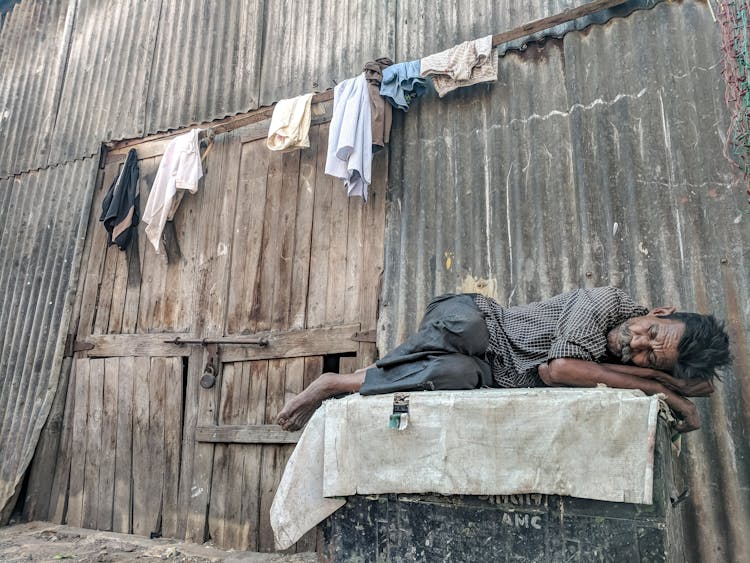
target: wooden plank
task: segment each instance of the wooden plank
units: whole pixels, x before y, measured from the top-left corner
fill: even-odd
[[[349,198],[348,215],[348,224],[346,236],[345,283],[342,289],[344,309],[342,318],[346,322],[361,322],[360,315],[360,285],[361,279],[364,274],[363,270],[366,266],[363,262],[364,246],[368,243],[367,234],[364,230],[364,219],[365,209],[360,198]]]
[[[263,226],[263,245],[261,257],[261,263],[260,282],[257,294],[254,299],[251,318],[256,324],[256,330],[267,330],[272,328],[273,310],[273,297],[280,252],[280,240],[281,236],[277,228],[281,211],[282,175],[282,155],[274,152],[270,154],[267,176],[266,205]]]
[[[199,416],[199,400],[201,393],[210,392],[200,387],[199,382],[203,369],[202,363],[204,352],[202,348],[192,347],[191,354],[188,358],[188,372],[186,381],[181,463],[180,468],[180,481],[178,503],[178,517],[176,538],[186,538],[187,534],[188,517],[193,518],[193,525],[197,526],[198,515],[190,513],[190,505],[193,500],[193,493],[199,498],[204,492],[206,487],[194,485],[193,477],[193,468],[196,455],[196,443],[194,439],[194,432]],[[200,448],[211,448],[211,445],[201,445]],[[205,525],[205,513],[202,519]],[[208,505],[207,498],[204,505]],[[200,534],[203,538],[203,529]]]
[[[247,425],[240,425],[213,425],[196,427],[195,440],[201,442],[248,444],[277,444],[298,443],[301,432],[285,432],[277,424]]]
[[[139,241],[142,245],[140,255],[142,280],[140,289],[138,321],[137,326],[139,332],[151,332],[163,330],[162,323],[163,295],[168,264],[163,242],[160,246],[160,254],[157,254],[145,234],[145,224],[143,232],[139,231]],[[140,163],[141,171],[139,178],[139,184],[142,198],[147,201],[142,195],[149,192],[161,161],[160,157],[142,159]]]
[[[245,446],[235,444],[228,446],[228,469],[233,491],[226,500],[224,517],[225,521],[224,542],[227,547],[237,549],[246,549],[249,542],[249,530],[242,516],[242,505],[246,494],[245,469]],[[234,389],[230,399],[230,410],[224,418],[224,425],[245,424],[248,418],[248,395],[250,384],[248,373],[244,368],[248,363],[233,363],[235,371]]]
[[[363,265],[359,281],[359,320],[362,325],[362,330],[376,329],[378,317],[382,278],[384,267],[384,251],[387,179],[388,169],[388,151],[382,151],[373,161],[373,182],[370,188],[370,193],[364,216],[363,237]],[[377,348],[375,344],[362,342],[357,357],[358,363],[357,368],[368,366],[377,359]]]
[[[165,465],[164,490],[162,508],[162,536],[167,537],[177,537],[178,529],[178,500],[181,448],[183,385],[183,364],[181,358],[165,358],[166,368],[165,378],[164,439]]]
[[[165,474],[165,412],[167,408],[165,397],[167,359],[162,357],[153,357],[151,361],[151,370],[148,383],[149,402],[148,445],[150,454],[148,460],[149,474],[146,482],[147,492],[147,502],[148,534],[155,532],[161,532],[160,527],[162,516],[161,510],[163,502]]]
[[[78,359],[75,366],[76,374],[74,379],[75,385],[75,398],[72,433],[72,449],[68,505],[66,523],[71,526],[82,527],[84,480],[85,480],[84,469],[87,465],[86,456],[88,401],[88,396],[90,364],[90,359]]]
[[[150,469],[149,432],[149,386],[150,360],[146,357],[137,357],[134,361],[133,427],[132,466],[132,533],[137,535],[148,536],[151,531],[149,512],[148,486]]]
[[[332,192],[328,242],[328,277],[326,291],[326,302],[325,323],[330,324],[336,324],[345,322],[345,308],[347,265],[347,240],[350,198],[348,197],[341,181],[336,181]]]
[[[229,446],[225,444],[217,444],[214,449],[213,468],[208,524],[211,539],[216,546],[222,548],[226,547],[225,532],[227,496],[236,494],[237,476],[229,473]],[[232,417],[232,401],[235,391],[235,364],[224,364],[222,368],[222,375],[219,406],[219,426]]]
[[[90,357],[131,357],[135,356],[154,357],[188,356],[191,352],[191,346],[168,344],[164,340],[172,340],[178,337],[182,339],[188,339],[192,336],[184,333],[155,333],[153,334],[123,334],[101,335],[89,335],[83,342],[94,344],[94,349],[84,351]]]
[[[82,519],[82,527],[93,529],[97,529],[97,517],[99,486],[99,472],[101,460],[102,415],[104,380],[104,359],[99,359],[90,359],[88,415],[86,434],[86,464],[84,468],[84,481]]]
[[[69,378],[65,387],[65,408],[60,440],[50,497],[49,514],[47,518],[52,522],[62,524],[65,519],[65,510],[69,493],[71,459],[73,455],[73,426],[75,407],[77,401],[76,388],[76,366],[79,359],[72,358],[64,361],[64,366],[69,361],[71,365]]]
[[[329,272],[329,261],[328,257],[331,215],[331,210],[334,179],[324,174],[326,153],[321,147],[318,151],[316,166],[315,187],[311,241],[311,248],[307,310],[307,328],[325,325],[326,311],[327,289]],[[319,125],[319,139],[328,139],[329,124]]]
[[[115,470],[115,461],[117,441],[117,423],[119,362],[119,358],[108,358],[104,360],[103,393],[101,432],[101,449],[100,458],[97,521],[96,529],[111,531],[113,524],[113,513]]]
[[[228,362],[278,358],[288,358],[352,352],[358,351],[358,342],[352,341],[352,336],[361,329],[359,324],[348,324],[300,331],[261,333],[257,336],[267,336],[269,344],[263,347],[236,347],[229,345],[222,346],[222,360]]]
[[[264,445],[262,451],[260,470],[260,504],[259,543],[258,550],[263,551],[274,551],[273,531],[270,526],[269,514],[270,508],[277,485],[277,477],[279,470],[283,468],[283,455],[277,445]],[[265,424],[274,424],[276,418],[284,403],[285,393],[286,360],[275,359],[269,361],[265,419]]]
[[[85,278],[77,334],[82,337],[92,333],[97,312],[97,305],[100,283],[107,253],[107,232],[98,221],[102,202],[105,194],[119,170],[119,163],[106,167],[102,184],[95,194],[86,238],[91,237],[91,244],[88,261],[82,263],[82,274]]]
[[[289,319],[293,269],[295,258],[295,237],[299,178],[300,150],[282,154],[282,178],[280,208],[277,222],[274,228],[279,239],[278,244],[278,255],[276,261],[276,272],[272,300],[272,306],[271,329],[290,329]]]
[[[291,296],[289,316],[289,327],[302,329],[306,327],[306,315],[311,253],[313,212],[314,206],[317,157],[320,146],[319,127],[313,127],[310,131],[310,149],[302,151],[300,162],[297,201],[297,216],[295,224],[295,233],[294,254],[291,287]]]
[[[242,533],[246,539],[246,550],[258,551],[261,513],[260,478],[261,474],[262,450],[262,445],[248,445],[243,447],[244,453],[242,519],[245,524]],[[249,382],[246,399],[248,411],[246,420],[248,424],[259,425],[265,422],[265,406],[267,392],[268,374],[268,361],[256,361],[243,363],[243,375]]]
[[[113,519],[112,530],[116,532],[131,533],[131,489],[132,467],[133,429],[133,400],[135,369],[135,359],[131,357],[124,357],[119,360],[117,403],[117,424],[115,466]]]
[[[259,298],[261,255],[263,240],[263,221],[266,203],[266,181],[269,152],[262,143],[243,144],[240,172],[232,251],[231,278],[227,315],[227,334],[236,334],[246,331],[255,332],[257,328],[252,311],[260,307]]]
[[[104,266],[100,280],[99,293],[97,301],[96,314],[93,330],[95,334],[105,334],[108,330],[112,301],[115,273],[119,251],[118,246],[114,245],[108,248],[106,253]]]
[[[128,270],[128,256],[127,251],[116,251],[116,263],[115,268],[110,311],[110,316],[108,322],[108,332],[113,333],[118,333],[122,332],[122,328],[125,305],[127,294]]]

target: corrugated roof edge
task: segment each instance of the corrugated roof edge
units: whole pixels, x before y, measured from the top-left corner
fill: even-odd
[[[594,13],[524,37],[519,39],[498,45],[498,55],[503,56],[509,51],[524,51],[528,44],[543,41],[550,38],[560,39],[570,32],[582,31],[594,25],[603,25],[616,18],[626,18],[636,11],[651,9],[665,0],[630,0],[615,7],[599,11]]]

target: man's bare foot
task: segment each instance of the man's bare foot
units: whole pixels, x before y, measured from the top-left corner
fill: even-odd
[[[277,418],[277,422],[285,431],[297,431],[306,424],[323,401],[339,393],[357,392],[363,383],[367,367],[350,374],[324,373],[314,381],[304,390],[285,405]]]

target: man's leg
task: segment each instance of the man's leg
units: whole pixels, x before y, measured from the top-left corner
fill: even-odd
[[[349,374],[325,373],[320,376],[298,395],[287,403],[277,417],[277,422],[284,430],[293,431],[300,429],[304,426],[324,400],[340,394],[358,392],[364,381],[366,372],[371,366],[367,366]]]

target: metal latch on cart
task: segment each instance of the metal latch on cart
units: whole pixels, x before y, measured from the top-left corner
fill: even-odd
[[[393,401],[393,410],[389,420],[389,429],[402,430],[407,429],[409,416],[409,395],[406,393],[395,393]]]

